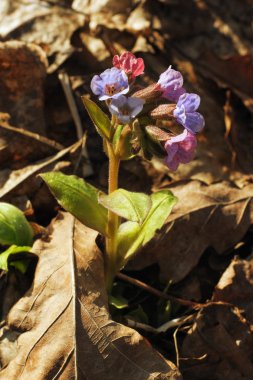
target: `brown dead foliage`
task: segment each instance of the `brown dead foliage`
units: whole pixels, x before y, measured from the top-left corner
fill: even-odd
[[[45,54],[36,44],[26,44],[20,41],[8,41],[10,42],[0,43],[0,92],[5,95],[0,97],[0,112],[9,113],[13,124],[25,129],[42,134],[45,134],[45,122],[43,106],[44,100],[44,92],[43,87],[46,75],[46,71],[47,63]]]
[[[38,240],[32,250],[39,255],[39,263],[37,268],[33,285],[27,293],[14,307],[11,311],[8,318],[8,326],[12,330],[21,332],[17,341],[20,348],[16,355],[0,373],[0,379],[51,379],[55,378],[66,379],[98,379],[106,378],[110,379],[121,378],[126,380],[130,378],[141,379],[168,379],[175,380],[181,378],[174,365],[164,359],[135,331],[111,320],[108,311],[108,302],[104,282],[104,267],[103,258],[95,242],[98,233],[82,225],[69,214],[60,214],[53,222],[49,229],[48,241]]]
[[[153,263],[159,262],[160,268],[160,275],[162,280],[166,282],[170,280],[177,282],[183,279],[197,264],[201,256],[207,247],[213,247],[218,254],[222,254],[226,250],[230,248],[244,236],[253,220],[253,206],[252,202],[253,190],[252,183],[240,190],[232,184],[227,182],[222,182],[208,186],[198,181],[190,181],[188,182],[176,183],[170,187],[179,200],[167,222],[151,243],[138,254],[130,268],[142,268]]]

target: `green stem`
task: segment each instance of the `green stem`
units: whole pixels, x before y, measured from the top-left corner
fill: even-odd
[[[118,269],[116,267],[116,250],[117,248],[116,243],[117,232],[119,224],[119,217],[113,212],[109,210],[108,213],[108,236],[110,236],[106,238],[106,253],[107,257],[106,274],[107,279],[106,280],[108,293],[110,291],[113,283],[113,279]],[[109,194],[114,191],[118,189],[118,176],[119,170],[120,160],[114,153],[112,147],[108,142],[107,149],[108,147],[109,169],[109,183],[108,192]]]

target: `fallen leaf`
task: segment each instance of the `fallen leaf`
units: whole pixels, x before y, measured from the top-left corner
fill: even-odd
[[[35,175],[44,170],[62,158],[66,155],[73,150],[78,149],[82,143],[82,139],[76,143],[62,150],[55,155],[39,161],[25,167],[21,169],[13,171],[7,170],[0,171],[0,199],[3,198],[19,186]]]
[[[73,10],[58,6],[46,1],[31,2],[23,1],[18,1],[15,7],[11,7],[7,10],[6,15],[1,21],[0,34],[6,39],[16,39],[28,42],[32,42],[41,46],[45,51],[50,59],[50,64],[47,72],[51,73],[57,69],[75,50],[70,41],[72,35],[76,30],[84,25],[85,21],[85,15],[80,12],[74,12]]]
[[[170,279],[174,282],[178,282],[184,278],[197,265],[200,258],[204,252],[208,247],[213,247],[219,255],[227,249],[232,247],[244,236],[253,220],[253,204],[252,200],[253,192],[253,185],[249,184],[242,189],[239,189],[231,183],[227,182],[222,182],[214,184],[208,186],[198,181],[184,181],[172,184],[169,188],[179,200],[161,231],[156,236],[153,241],[141,250],[131,264],[130,268],[139,269],[157,262],[160,267],[160,276],[161,280],[167,283]]]
[[[4,167],[13,168],[24,166],[24,162],[32,162],[47,157],[60,150],[64,149],[64,146],[39,134],[28,131],[24,129],[11,126],[8,121],[10,115],[6,114],[0,114],[0,162],[2,170]]]
[[[253,260],[251,255],[247,260],[243,260],[236,258],[234,259],[226,270],[221,277],[215,289],[213,296],[213,301],[222,301],[231,303],[240,309],[243,314],[250,323],[253,323],[253,303],[252,299],[253,285]]]
[[[153,350],[149,343],[134,330],[119,324],[111,320],[108,311],[108,301],[104,281],[104,265],[102,255],[95,242],[98,233],[86,227],[76,220],[69,214],[60,214],[50,226],[50,233],[51,239],[47,242],[38,239],[32,250],[40,256],[33,285],[26,295],[12,309],[8,318],[8,324],[11,329],[22,331],[18,339],[19,347],[17,355],[0,373],[0,379],[12,378],[29,379],[33,378],[38,380],[58,378],[65,379],[113,379],[117,378],[126,379],[171,379],[175,380],[181,378],[175,366]],[[39,366],[34,366],[35,362],[39,362]],[[64,245],[61,243],[64,235]]]
[[[46,69],[47,63],[45,54],[40,47],[33,44],[29,44],[19,41],[9,41],[4,43],[0,42],[0,92],[5,95],[0,97],[0,112],[11,114],[11,122],[15,125],[28,130],[42,134],[45,134],[44,105],[44,82],[46,75]]]
[[[253,368],[252,360],[253,350],[253,339],[252,328],[242,316],[237,309],[227,305],[218,304],[208,306],[199,312],[196,318],[196,321],[185,338],[180,353],[182,367],[182,372],[185,380],[198,380],[207,379],[218,380],[227,378],[231,380],[251,380]]]

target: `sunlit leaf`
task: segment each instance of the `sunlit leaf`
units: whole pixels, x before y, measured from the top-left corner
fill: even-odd
[[[32,245],[33,235],[33,231],[30,225],[26,219],[23,213],[16,207],[8,203],[0,202],[0,244],[5,245],[11,245],[13,244],[19,246],[28,246]]]
[[[144,193],[130,192],[123,189],[119,189],[108,195],[104,194],[99,194],[98,202],[106,208],[112,211],[118,215],[124,218],[135,222],[142,223],[146,217],[151,207],[152,202],[150,197]]]
[[[72,175],[70,176],[64,174],[60,172],[53,172],[41,174],[41,176],[61,206],[73,215],[84,224],[89,227],[100,232],[101,234],[106,235],[107,221],[107,210],[97,201],[98,191],[97,189],[82,179]]]
[[[161,190],[151,195],[152,202],[152,206],[144,222],[140,227],[139,231],[136,235],[136,237],[125,254],[124,260],[125,262],[142,246],[143,246],[151,240],[155,234],[157,230],[161,228],[169,215],[171,211],[177,200],[177,198],[168,190]],[[122,241],[126,242],[126,239]]]

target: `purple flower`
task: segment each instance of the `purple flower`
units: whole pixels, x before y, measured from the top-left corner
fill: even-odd
[[[116,98],[123,94],[126,94],[129,90],[128,78],[125,72],[115,67],[106,70],[99,75],[94,76],[91,82],[91,88],[94,94],[99,96],[99,100],[105,100],[111,98]]]
[[[123,95],[122,95],[116,99],[113,99],[110,105],[108,106],[110,111],[112,114],[117,116],[121,123],[125,124],[130,122],[131,119],[136,117],[141,111],[145,102],[141,99],[140,98],[130,97],[128,98]]]
[[[176,102],[179,98],[180,96],[186,92],[184,88],[182,87],[183,85],[183,78],[181,73],[171,68],[171,65],[165,72],[160,75],[158,83],[163,92],[163,97],[167,98],[168,100]]]
[[[167,152],[167,156],[165,160],[166,163],[169,168],[174,171],[177,169],[180,163],[189,163],[193,158],[194,154],[197,144],[197,140],[195,136],[185,129],[183,133],[177,136],[173,137],[166,141],[165,148]]]
[[[195,111],[199,108],[200,101],[200,97],[196,94],[190,93],[186,93],[181,95],[177,103],[175,110],[173,111],[173,115],[181,125],[182,125],[192,133],[196,133],[201,131],[205,124],[204,117],[199,113]]]

